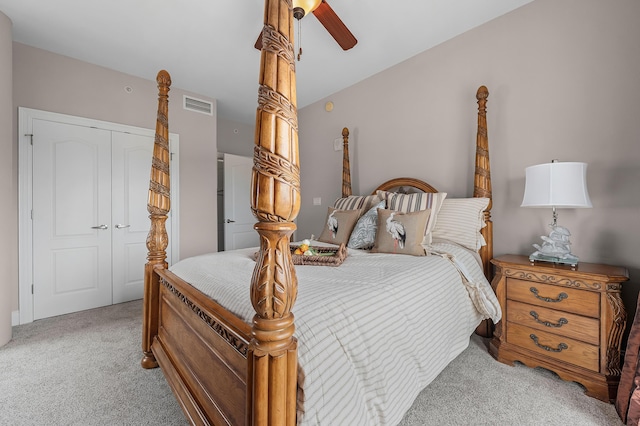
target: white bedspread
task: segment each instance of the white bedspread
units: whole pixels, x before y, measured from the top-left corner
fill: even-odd
[[[297,266],[298,298],[293,310],[299,344],[298,355],[301,369],[303,394],[299,423],[307,425],[395,425],[399,422],[420,391],[438,375],[468,345],[470,336],[482,319],[491,317],[497,322],[500,318],[500,307],[474,256],[455,244],[436,243],[433,250],[450,255],[413,256],[369,253],[357,250],[349,250],[349,255],[341,266]],[[193,257],[179,262],[169,269],[249,323],[254,313],[249,298],[249,287],[254,265],[255,248]]]

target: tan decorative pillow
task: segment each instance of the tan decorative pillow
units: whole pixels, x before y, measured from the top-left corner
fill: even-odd
[[[432,243],[432,232],[437,221],[438,215],[442,205],[447,196],[447,192],[429,193],[419,192],[407,194],[401,193],[396,193],[378,190],[377,195],[382,199],[386,201],[386,208],[392,210],[403,212],[413,212],[428,209],[432,210],[425,228],[425,234],[422,243],[427,245]]]
[[[317,240],[323,242],[335,244],[339,245],[343,243],[346,245],[353,229],[360,215],[361,210],[340,210],[330,207],[329,206],[327,215],[321,235]]]
[[[431,212],[429,209],[406,213],[385,209],[378,209],[378,229],[374,246],[371,252],[385,253],[404,254],[419,256],[425,256],[425,250],[422,244],[427,223]]]

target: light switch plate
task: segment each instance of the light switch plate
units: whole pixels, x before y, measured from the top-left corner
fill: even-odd
[[[340,138],[338,138],[333,141],[334,151],[341,151],[343,147],[343,140]]]

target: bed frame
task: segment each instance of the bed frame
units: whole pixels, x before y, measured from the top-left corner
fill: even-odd
[[[300,189],[294,55],[291,41],[293,37],[293,20],[290,0],[266,0],[260,70],[251,197],[251,208],[258,221],[255,227],[260,236],[260,247],[249,291],[252,304],[256,312],[251,326],[167,270],[166,255],[168,240],[165,224],[170,206],[170,185],[168,131],[168,97],[171,81],[167,71],[159,71],[157,81],[159,90],[157,123],[148,200],[151,228],[147,239],[148,259],[145,269],[142,346],[143,353],[142,366],[148,368],[160,367],[191,424],[296,425],[297,377],[297,340],[293,336],[295,328],[292,310],[297,294],[297,280],[288,245],[300,204]],[[474,183],[474,196],[491,198],[491,187],[486,120],[487,89],[483,86],[477,90],[478,121]],[[483,232],[487,245],[480,251],[486,276],[491,279],[492,240],[491,202],[485,213],[487,225]],[[348,130],[344,129],[343,196],[351,195],[350,169],[348,150]],[[379,189],[410,185],[424,191],[436,191],[433,187],[417,179],[401,178],[384,183]]]

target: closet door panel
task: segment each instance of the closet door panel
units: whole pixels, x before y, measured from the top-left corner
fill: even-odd
[[[148,191],[154,137],[113,131],[112,137],[112,168],[113,264],[113,304],[142,298],[144,289],[143,276],[147,253],[146,240],[150,225],[146,203]]]
[[[111,280],[111,151],[111,131],[35,119],[33,123],[33,289],[34,319],[38,319],[112,304]]]

